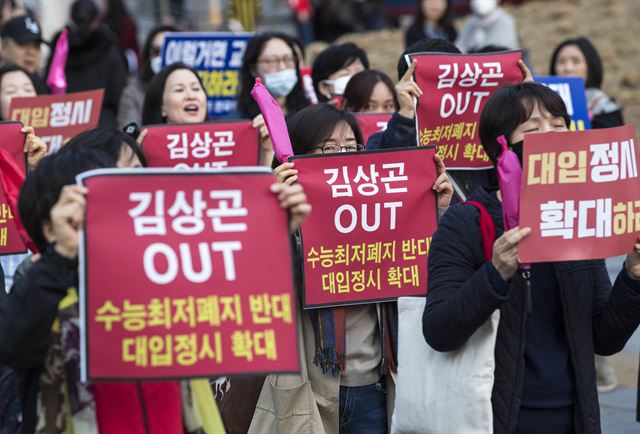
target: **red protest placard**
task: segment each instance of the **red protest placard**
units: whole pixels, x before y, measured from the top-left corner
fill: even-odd
[[[407,62],[417,59],[417,63],[414,79],[425,95],[417,100],[416,113],[417,141],[419,145],[435,145],[448,169],[476,169],[491,168],[492,164],[483,149],[478,136],[478,125],[482,108],[491,95],[504,83],[521,82],[523,77],[517,63],[523,56],[520,51],[495,54],[475,54],[463,55],[430,53],[407,56]]]
[[[357,120],[362,131],[363,137],[363,145],[367,144],[369,138],[373,135],[379,132],[385,131],[388,123],[392,117],[392,113],[354,113]]]
[[[103,89],[59,95],[46,95],[24,98],[12,98],[9,111],[11,120],[16,120],[34,128],[36,133],[48,146],[50,152],[56,151],[70,139],[82,132],[96,127],[99,121],[104,92]]]
[[[606,258],[631,252],[640,232],[640,189],[638,177],[638,161],[637,142],[633,125],[615,128],[573,132],[534,134],[525,135],[524,146],[524,167],[520,205],[520,227],[531,227],[532,233],[520,243],[519,257],[522,262],[544,262]]]
[[[426,147],[395,150],[301,156],[292,158],[298,171],[298,182],[303,186],[309,202],[313,205],[313,211],[302,227],[302,241],[304,281],[304,308],[312,307],[353,304],[395,299],[401,296],[422,295],[426,294],[427,257],[432,235],[437,225],[435,194],[431,187],[436,178],[433,147]]]
[[[87,331],[81,343],[84,379],[100,380],[202,377],[237,374],[298,371],[298,356],[291,255],[288,231],[288,217],[269,188],[275,179],[268,169],[236,170],[174,172],[169,169],[126,170],[112,169],[87,172],[78,178],[88,188],[86,216],[80,257],[81,281],[81,320]]]
[[[258,132],[252,125],[251,121],[232,121],[230,122],[213,122],[193,124],[167,125],[155,125],[147,127],[149,132],[143,143],[144,150],[150,167],[201,168],[216,168],[246,166],[256,166],[259,161],[259,137]]]
[[[26,174],[26,156],[24,152],[24,146],[25,136],[21,131],[23,125],[18,122],[0,122],[0,135],[2,139],[0,146],[1,159],[9,162],[16,173],[23,179]],[[15,222],[15,218],[18,214],[18,210],[11,207],[5,193],[3,183],[0,181],[0,255],[6,255],[20,253],[26,253],[27,249],[20,236]],[[11,176],[9,173],[5,174],[1,172],[0,176]]]

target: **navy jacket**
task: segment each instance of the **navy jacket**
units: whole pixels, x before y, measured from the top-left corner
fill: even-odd
[[[494,433],[514,433],[521,401],[525,363],[524,358],[525,327],[528,309],[528,300],[525,283],[519,272],[510,280],[508,290],[504,296],[491,285],[490,275],[493,265],[485,261],[479,225],[479,213],[474,206],[457,204],[452,206],[441,219],[429,252],[429,273],[427,301],[423,318],[423,333],[428,344],[437,351],[452,351],[458,349],[490,316],[495,309],[500,309],[500,320],[495,351],[496,365],[492,398]],[[604,260],[554,262],[553,267],[558,282],[566,333],[575,380],[576,433],[601,433],[594,361],[594,354],[609,355],[621,350],[640,322],[640,280],[634,280],[624,269],[619,273],[612,290]],[[498,237],[503,233],[500,201],[486,189],[480,187],[470,198],[483,204],[493,219]]]

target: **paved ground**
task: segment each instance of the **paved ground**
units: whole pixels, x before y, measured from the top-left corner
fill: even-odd
[[[621,386],[613,392],[600,395],[601,419],[603,434],[640,434],[640,423],[635,422],[636,414],[637,386],[638,370],[638,359],[640,351],[640,334],[638,330],[627,344],[623,352],[611,357],[616,370],[619,382]],[[606,262],[613,282],[622,265],[624,257],[610,259]]]

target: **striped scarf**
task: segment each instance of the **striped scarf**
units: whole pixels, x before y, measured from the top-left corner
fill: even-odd
[[[309,310],[309,313],[314,331],[315,341],[315,352],[313,363],[322,369],[323,375],[330,371],[335,376],[339,372],[344,372],[346,365],[346,307],[341,307]],[[397,372],[397,353],[398,321],[397,304],[393,302],[379,303],[381,314],[379,318],[379,324],[381,333],[382,355],[382,362],[380,368],[381,374],[385,375],[391,372]]]

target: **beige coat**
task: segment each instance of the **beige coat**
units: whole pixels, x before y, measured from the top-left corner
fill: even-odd
[[[325,375],[320,368],[313,364],[315,349],[314,334],[309,315],[299,309],[298,322],[298,345],[300,349],[301,365],[301,374],[269,375],[266,379],[258,401],[248,434],[339,434],[339,403],[340,375],[334,376],[329,373]],[[395,374],[387,377],[387,395],[388,423],[390,427],[395,395]],[[378,318],[381,311],[378,307]]]

